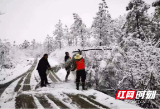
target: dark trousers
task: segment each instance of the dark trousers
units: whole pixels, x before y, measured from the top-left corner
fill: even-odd
[[[86,74],[85,70],[77,70],[76,73],[77,73],[76,76],[76,82],[79,83],[80,81],[81,78],[81,82],[84,83],[85,83],[86,75]]]
[[[47,71],[38,71],[41,79],[41,86],[46,85],[44,84],[48,83],[46,72]]]
[[[67,73],[65,79],[67,80],[70,73],[69,69],[68,72],[66,69]]]

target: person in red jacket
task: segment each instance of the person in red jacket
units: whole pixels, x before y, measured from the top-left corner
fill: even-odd
[[[74,57],[72,65],[72,67],[71,71],[74,71],[76,68],[76,89],[79,90],[79,86],[80,80],[81,78],[82,86],[82,90],[86,90],[85,85],[86,74],[85,69],[85,61],[82,56],[83,55],[78,54],[77,53]]]

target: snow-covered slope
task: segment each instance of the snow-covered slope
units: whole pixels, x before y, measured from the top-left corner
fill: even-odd
[[[3,84],[8,82],[19,76],[24,73],[30,68],[34,61],[34,59],[32,58],[29,58],[21,60],[19,63],[16,64],[14,69],[2,69],[0,72],[0,84]]]

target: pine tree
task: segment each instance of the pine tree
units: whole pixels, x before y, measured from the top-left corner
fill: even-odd
[[[9,61],[9,57],[8,59],[9,52],[11,48],[11,46],[10,42],[7,41],[9,40],[4,39],[6,40],[1,41],[0,46],[0,65],[4,65],[8,63]]]
[[[126,20],[127,20],[125,24],[126,34],[132,34],[133,37],[135,37],[139,38],[143,40],[149,40],[149,37],[154,34],[148,32],[150,32],[149,28],[150,30],[151,23],[148,17],[147,12],[147,10],[151,7],[142,0],[131,0],[126,8],[127,11],[129,11],[127,15]]]
[[[33,49],[34,51],[36,44],[36,42],[34,38],[31,42],[32,51]]]
[[[30,46],[30,42],[26,40],[20,45],[21,50],[22,49],[26,49]]]
[[[159,40],[160,36],[159,38],[160,34],[160,30],[159,32],[160,28],[160,0],[158,0],[154,2],[153,1],[152,6],[156,8],[155,9],[154,15],[152,21],[153,19],[153,22],[154,26],[153,24],[154,28],[152,30],[155,34],[154,40],[154,44],[158,42],[159,42],[159,43],[155,46],[160,47],[160,39]]]
[[[64,33],[63,34],[63,29],[62,24],[60,19],[58,23],[58,24],[55,25],[55,29],[56,28],[54,32],[53,33],[56,37],[55,36],[56,41],[59,43],[59,47],[61,50],[62,46],[62,40]]]
[[[53,52],[55,44],[54,43],[53,37],[50,37],[48,34],[47,36],[44,43],[45,50],[47,50],[47,52],[49,55],[52,51]]]
[[[71,40],[72,41],[71,39],[71,35],[67,26],[68,25],[65,25],[64,32],[64,39],[66,39],[68,47],[69,46],[71,46],[71,42],[72,44]]]
[[[95,17],[93,22],[92,27],[94,33],[97,37],[99,40],[99,46],[105,45],[110,43],[109,40],[109,31],[111,30],[110,26],[111,28],[111,17],[109,13],[106,9],[108,8],[106,3],[105,0],[102,0],[102,3],[99,4],[99,11],[97,12],[96,17]]]
[[[113,41],[111,41],[113,44],[118,43],[118,44],[122,41],[123,33],[124,35],[124,30],[122,29],[126,21],[126,15],[121,16],[121,14],[119,17],[113,20],[112,27],[112,31],[110,33],[111,37],[112,35],[111,40]]]
[[[83,48],[85,41],[84,43],[84,38],[87,30],[86,26],[83,22],[81,18],[80,18],[78,14],[74,13],[73,12],[74,22],[71,27],[71,33],[73,34],[76,41],[76,47],[78,43],[78,39],[80,35],[81,41],[81,45]]]
[[[156,21],[159,22],[160,22],[160,0],[158,0],[152,3],[153,8],[154,7],[156,7],[155,10],[154,16]]]

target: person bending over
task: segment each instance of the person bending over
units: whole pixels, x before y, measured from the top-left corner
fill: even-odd
[[[48,61],[48,54],[44,54],[44,55],[40,60],[38,64],[38,65],[37,69],[41,79],[41,87],[45,87],[47,84],[51,84],[49,83],[48,83],[46,71],[48,70],[46,69],[50,70],[51,69],[50,65]]]

